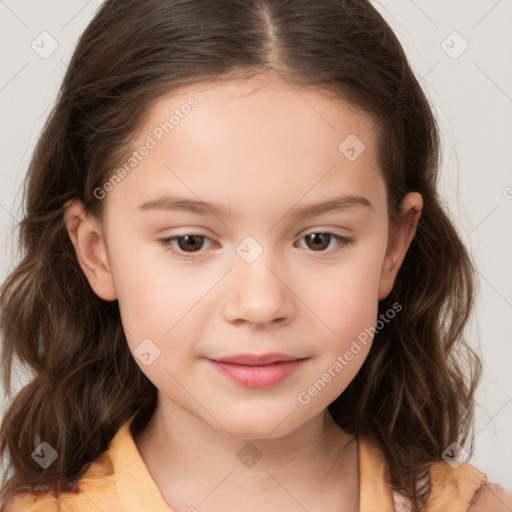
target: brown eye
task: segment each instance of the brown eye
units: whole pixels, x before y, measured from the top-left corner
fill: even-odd
[[[192,257],[201,255],[203,246],[205,241],[211,242],[210,238],[204,235],[196,234],[188,234],[190,235],[176,236],[158,240],[164,249],[179,257]]]
[[[349,238],[338,235],[334,233],[326,232],[313,232],[301,237],[306,240],[306,248],[310,249],[315,252],[324,252],[329,253],[343,250],[353,241]],[[329,247],[333,241],[336,242],[333,247]]]
[[[331,235],[328,233],[312,233],[305,236],[306,241],[306,245],[310,248],[314,250],[323,250],[329,246]]]
[[[205,239],[205,237],[201,235],[184,235],[186,236],[176,237],[178,248],[186,252],[194,252],[197,250],[201,249]]]

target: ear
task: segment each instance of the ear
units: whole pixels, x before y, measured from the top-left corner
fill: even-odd
[[[107,301],[112,301],[117,298],[117,294],[107,255],[103,232],[99,221],[85,210],[84,204],[77,200],[69,201],[64,205],[66,209],[64,215],[67,230],[76,252],[79,263],[93,290],[99,297]]]
[[[400,216],[395,225],[391,226],[390,235],[386,252],[382,266],[379,286],[378,299],[381,300],[387,297],[392,290],[396,277],[404,259],[411,242],[416,232],[416,228],[422,213],[423,201],[422,196],[417,192],[410,192],[402,199]]]

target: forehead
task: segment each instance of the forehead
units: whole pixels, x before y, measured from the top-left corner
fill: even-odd
[[[374,200],[385,200],[384,185],[377,165],[375,131],[372,119],[339,96],[288,83],[273,74],[257,77],[188,85],[158,99],[153,105],[133,145],[135,151],[148,143],[152,146],[110,195],[109,200],[121,200],[133,207],[163,191],[229,204],[235,208],[256,202],[269,204],[282,203],[289,206],[307,195],[313,201],[329,192],[373,195]]]
[[[253,139],[255,145],[274,141],[278,144],[288,141],[325,137],[328,144],[332,136],[341,137],[345,131],[354,130],[371,145],[374,129],[372,117],[332,90],[315,89],[287,82],[275,74],[266,73],[251,78],[232,79],[184,86],[156,100],[152,105],[147,119],[141,130],[141,137],[159,128],[160,123],[171,122],[173,135],[188,134],[193,131],[197,137],[204,135],[208,140],[212,140],[213,130],[222,135],[229,131],[231,140],[240,139],[248,133],[259,135]]]

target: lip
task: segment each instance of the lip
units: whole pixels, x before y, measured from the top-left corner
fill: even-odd
[[[281,353],[254,354],[246,353],[221,358],[213,359],[212,360],[223,363],[228,363],[251,366],[262,366],[272,364],[278,362],[286,362],[301,359],[301,358],[294,356]]]
[[[260,355],[250,354],[240,354],[240,355],[222,358],[216,360],[212,359],[208,359],[212,366],[220,373],[226,377],[244,386],[256,388],[264,388],[273,386],[283,381],[297,371],[307,358],[299,358],[283,354],[264,354]]]

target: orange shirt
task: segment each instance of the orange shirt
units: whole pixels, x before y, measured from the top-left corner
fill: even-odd
[[[63,493],[56,499],[51,493],[36,495],[25,493],[11,499],[6,508],[0,508],[0,512],[105,512],[175,512],[165,501],[144,462],[130,432],[131,418],[118,431],[109,445],[109,449],[98,458],[88,469],[80,481],[80,492],[76,494],[71,492]],[[469,463],[464,463],[455,469],[443,461],[433,465],[430,472],[432,488],[427,507],[427,512],[462,512],[466,511],[473,496],[480,486],[486,483],[486,476]],[[360,512],[400,512],[407,509],[407,502],[389,487],[389,473],[382,454],[378,448],[364,437],[359,439],[360,503]]]

